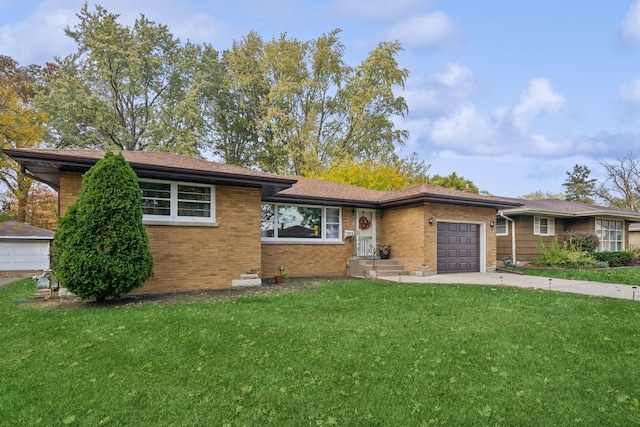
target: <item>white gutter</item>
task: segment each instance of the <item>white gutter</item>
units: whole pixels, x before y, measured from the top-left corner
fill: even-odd
[[[515,224],[515,220],[512,219],[504,215],[503,211],[498,211],[498,215],[508,221],[511,222],[512,228],[512,261],[515,266],[516,264],[516,241]]]

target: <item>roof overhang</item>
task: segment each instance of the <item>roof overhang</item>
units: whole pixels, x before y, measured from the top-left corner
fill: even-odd
[[[127,161],[140,178],[161,179],[243,187],[261,188],[264,197],[292,186],[297,180],[276,175],[272,177],[265,174],[258,176],[245,175],[240,173],[219,172],[161,165],[155,165],[133,161]],[[52,151],[23,150],[19,149],[4,149],[3,151],[20,165],[23,171],[31,177],[46,184],[59,191],[60,187],[60,172],[74,172],[83,173],[90,169],[99,159],[92,156],[65,155],[64,150]]]
[[[296,204],[319,205],[334,206],[345,207],[343,206],[351,207],[355,207],[371,209],[375,209],[380,207],[379,203],[372,201],[365,201],[341,198],[321,197],[323,198],[306,196],[273,194],[273,195],[262,198],[264,202],[284,203]]]
[[[640,221],[640,213],[628,211],[615,212],[604,209],[600,210],[594,210],[578,212],[557,211],[525,208],[502,209],[501,213],[507,216],[519,215],[538,216],[542,216],[562,218],[573,218],[596,217],[604,217],[622,219],[633,221]]]
[[[495,209],[497,210],[507,208],[511,208],[522,205],[520,203],[507,201],[503,202],[492,199],[487,200],[471,198],[429,194],[419,194],[408,197],[394,199],[385,201],[379,204],[381,208],[400,206],[411,204],[432,203],[436,203],[463,206],[479,207]]]

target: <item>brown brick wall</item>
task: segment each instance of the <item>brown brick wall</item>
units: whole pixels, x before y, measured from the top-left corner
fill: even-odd
[[[346,264],[352,253],[352,244],[351,239],[345,239],[341,243],[333,244],[289,243],[262,243],[262,278],[271,280],[278,271],[280,266],[284,266],[290,277],[309,277],[346,276]],[[343,222],[343,230],[354,230],[352,208],[343,208],[342,212]]]
[[[495,229],[490,228],[489,223],[495,220],[495,210],[490,208],[482,208],[428,203],[421,205],[388,209],[382,212],[381,239],[378,243],[390,243],[392,247],[391,257],[400,261],[413,275],[419,266],[426,265],[432,271],[436,271],[437,257],[436,223],[440,221],[447,222],[464,222],[475,223],[484,222],[486,226],[486,269],[491,270],[496,267],[496,248]],[[434,224],[429,226],[429,218],[434,218]]]
[[[412,206],[382,210],[378,218],[380,222],[378,224],[379,235],[376,244],[391,244],[391,258],[399,260],[406,270],[413,274],[422,264],[426,264],[435,271],[435,262],[430,263],[425,246],[429,244],[431,230],[426,229],[425,209],[423,205]]]
[[[260,221],[261,191],[257,189],[217,186],[215,191],[216,215],[218,227],[198,226],[170,226],[146,225],[154,261],[153,276],[138,292],[173,290],[214,289],[230,288],[232,279],[239,279],[241,274],[260,269],[261,261]],[[62,215],[80,193],[81,179],[79,174],[63,173],[61,177],[60,204],[60,211]]]
[[[74,203],[80,194],[82,185],[82,175],[78,173],[65,172],[61,172],[60,179],[59,204],[59,210],[60,216],[63,216],[69,206]]]

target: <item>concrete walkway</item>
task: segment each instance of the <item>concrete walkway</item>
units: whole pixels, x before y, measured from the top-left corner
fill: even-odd
[[[494,273],[472,273],[444,274],[422,277],[404,275],[398,276],[380,277],[381,280],[404,283],[480,284],[484,285],[507,286],[575,293],[596,296],[640,300],[640,289],[634,286],[595,282],[561,279],[522,275],[506,272],[496,272]]]

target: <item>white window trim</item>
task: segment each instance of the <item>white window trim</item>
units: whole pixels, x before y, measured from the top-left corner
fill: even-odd
[[[509,234],[509,225],[508,221],[504,218],[497,218],[496,221],[496,236],[508,236]],[[498,221],[504,221],[504,224],[505,232],[503,233],[497,231],[498,229]]]
[[[624,250],[626,247],[626,233],[624,232],[625,228],[625,222],[624,220],[604,218],[605,217],[599,217],[601,218],[596,218],[594,231],[597,236],[598,226],[599,225],[602,233],[602,221],[613,222],[619,222],[622,224],[621,231],[622,239],[620,240],[621,246],[621,250]],[[599,252],[603,252],[602,247],[602,241],[599,237],[599,242],[597,250]],[[607,239],[606,242],[610,243],[614,240]],[[616,239],[615,242],[619,242]],[[608,252],[608,250],[604,252]]]
[[[261,237],[263,243],[277,243],[281,244],[285,243],[320,244],[343,244],[342,237],[343,220],[342,209],[337,206],[307,205],[299,204],[262,202],[262,204],[274,205],[273,225],[274,237]],[[278,211],[278,206],[286,206],[322,209],[322,220],[321,227],[323,234],[320,238],[309,239],[301,238],[297,238],[277,237]],[[334,209],[338,210],[339,216],[339,226],[337,238],[326,238],[325,234],[327,230],[327,217],[326,213],[327,209]]]
[[[211,185],[197,183],[178,181],[172,181],[149,179],[139,179],[139,182],[159,183],[170,184],[170,215],[166,216],[162,215],[153,215],[143,214],[143,224],[152,225],[166,225],[191,226],[195,225],[200,226],[218,226],[216,221],[215,186]],[[211,194],[211,199],[210,203],[211,207],[209,217],[200,217],[178,216],[178,185],[198,186],[199,187],[210,188]]]
[[[547,236],[555,236],[555,218],[551,217],[540,217],[536,216],[534,219],[534,235]],[[541,233],[540,228],[540,219],[547,219],[547,233]]]

